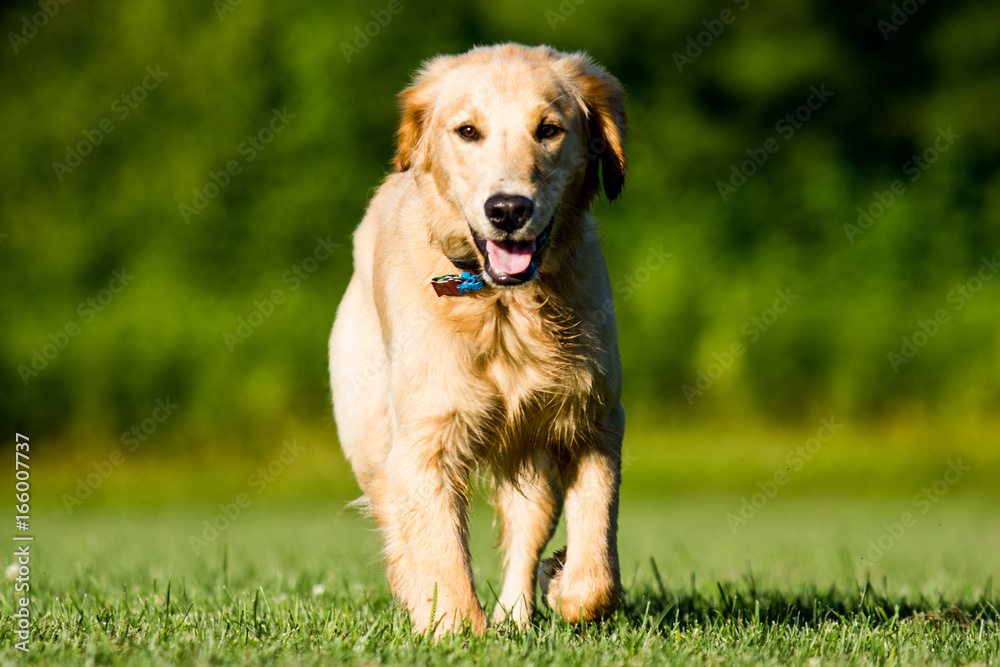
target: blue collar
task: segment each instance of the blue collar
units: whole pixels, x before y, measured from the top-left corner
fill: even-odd
[[[431,283],[438,297],[445,296],[460,296],[483,289],[486,285],[481,273],[474,274],[465,270],[460,276],[455,274],[448,274],[438,277],[432,278]]]

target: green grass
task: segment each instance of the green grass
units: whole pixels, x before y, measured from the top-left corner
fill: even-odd
[[[992,587],[1000,544],[994,497],[957,488],[925,514],[873,566],[858,560],[868,543],[910,506],[909,495],[867,499],[793,493],[776,496],[736,535],[725,521],[744,491],[657,498],[627,492],[623,499],[620,545],[627,604],[606,624],[570,627],[542,609],[528,630],[494,629],[486,637],[452,636],[438,643],[411,635],[407,619],[391,602],[378,558],[378,539],[369,522],[339,503],[308,505],[260,497],[207,549],[196,555],[188,542],[219,509],[211,505],[124,509],[85,505],[71,515],[53,506],[37,514],[33,584],[35,623],[31,652],[26,656],[12,647],[12,586],[6,581],[0,588],[0,660],[63,664],[511,664],[939,664],[996,663],[1000,656],[999,597]],[[491,605],[498,584],[488,508],[477,506],[473,520],[473,552],[480,599]],[[551,546],[565,544],[562,528]]]

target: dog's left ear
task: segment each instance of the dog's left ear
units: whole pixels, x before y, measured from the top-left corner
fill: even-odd
[[[601,173],[605,194],[611,202],[618,197],[624,186],[627,161],[626,150],[627,120],[625,108],[625,94],[621,83],[584,53],[578,53],[565,58],[571,80],[575,85],[579,101],[587,115],[588,131],[586,154],[589,161],[586,178],[588,190],[595,192],[599,189],[597,162],[600,159]]]

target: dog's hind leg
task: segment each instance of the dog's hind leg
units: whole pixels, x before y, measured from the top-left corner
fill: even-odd
[[[330,380],[339,439],[344,452],[364,493],[368,494],[373,477],[384,461],[389,451],[391,434],[386,400],[388,381],[388,358],[381,336],[377,316],[359,278],[354,276],[341,302],[329,343]]]
[[[501,533],[500,540],[504,555],[504,578],[498,602],[493,613],[494,622],[499,623],[509,619],[520,625],[529,623],[534,604],[535,575],[539,557],[550,539],[558,521],[562,500],[559,473],[546,454],[540,454],[524,471],[516,484],[509,481],[499,481],[496,501],[501,520]]]

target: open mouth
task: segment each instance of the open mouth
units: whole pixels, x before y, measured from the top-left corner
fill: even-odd
[[[485,239],[471,229],[474,241],[482,257],[484,270],[496,285],[520,285],[533,279],[537,274],[545,247],[554,222],[554,218],[536,239],[525,241],[497,240]]]

